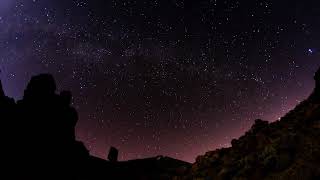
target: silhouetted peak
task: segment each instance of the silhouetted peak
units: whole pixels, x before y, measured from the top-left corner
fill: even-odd
[[[27,88],[25,91],[24,98],[35,97],[42,97],[49,96],[54,94],[56,90],[56,84],[54,79],[52,75],[48,74],[42,74],[32,77],[28,85],[27,84]]]
[[[116,147],[111,147],[109,151],[108,158],[109,161],[113,162],[117,162],[118,160],[118,149],[114,148]]]

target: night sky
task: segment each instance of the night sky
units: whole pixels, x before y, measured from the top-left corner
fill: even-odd
[[[276,120],[309,95],[314,87],[313,74],[320,65],[320,2],[315,0],[304,1],[298,0],[203,0],[196,1],[176,0],[30,0],[0,0],[0,61],[1,77],[6,94],[17,99],[22,97],[24,88],[32,75],[49,72],[55,76],[59,90],[72,90],[74,98],[74,105],[78,111],[80,117],[77,127],[77,138],[83,141],[93,155],[106,158],[109,147],[114,146],[120,150],[120,160],[124,160],[163,155],[194,162],[196,156],[217,148],[229,146],[231,139],[241,136],[257,118],[272,121]]]

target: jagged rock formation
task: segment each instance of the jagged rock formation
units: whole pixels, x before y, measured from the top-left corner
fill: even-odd
[[[111,162],[117,162],[118,160],[118,149],[114,148],[116,147],[111,147],[108,154],[108,160]]]
[[[23,99],[16,102],[11,98],[5,96],[0,81],[0,98],[1,140],[1,175],[2,179],[64,179],[75,180],[82,179],[86,180],[97,179],[169,179],[174,175],[179,173],[175,171],[181,166],[188,167],[188,163],[169,158],[154,158],[123,162],[118,162],[117,157],[118,151],[113,148],[110,158],[111,162],[91,156],[83,143],[75,139],[75,128],[78,118],[77,112],[71,105],[71,93],[63,90],[60,94],[56,94],[56,85],[53,77],[48,74],[42,74],[32,78],[27,87],[24,93]]]
[[[238,139],[231,140],[232,147],[215,150],[198,157],[190,170],[183,176],[173,178],[177,180],[182,179],[187,180],[191,179],[204,180],[211,179],[224,180],[235,179],[233,180],[280,179],[288,180],[297,179],[320,179],[320,93],[320,68],[315,76],[316,86],[310,97],[301,103],[279,120],[271,123],[257,119],[251,129]]]

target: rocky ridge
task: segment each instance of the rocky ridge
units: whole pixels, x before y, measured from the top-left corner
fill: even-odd
[[[178,176],[173,179],[180,180],[187,180],[191,179],[202,180],[207,180],[211,179],[218,180],[231,180],[280,179],[286,180],[301,179],[320,179],[320,85],[320,68],[314,76],[316,86],[312,94],[304,101],[299,104],[292,110],[279,120],[270,123],[259,119],[257,119],[251,129],[238,139],[233,139],[231,148],[223,148],[208,152],[203,155],[197,157],[196,161],[184,176]]]

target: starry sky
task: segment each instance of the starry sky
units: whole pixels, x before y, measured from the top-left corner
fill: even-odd
[[[299,0],[201,0],[197,1],[177,0],[89,0],[0,0],[0,75],[6,94],[17,99],[22,97],[24,88],[31,76],[41,73],[52,73],[55,77],[60,90],[72,90],[74,98],[73,104],[79,112],[80,119],[77,125],[77,138],[85,143],[91,154],[102,158],[106,158],[109,147],[114,146],[120,150],[120,160],[151,157],[158,155],[170,156],[193,163],[197,155],[222,147],[228,147],[232,139],[238,137],[246,131],[257,118],[272,121],[276,120],[309,95],[314,87],[313,74],[320,65],[320,20],[320,2],[313,0],[303,1]]]

